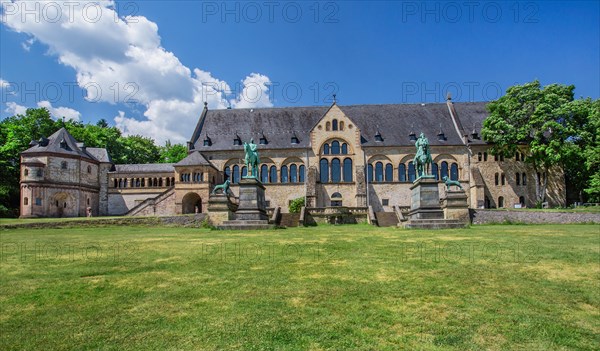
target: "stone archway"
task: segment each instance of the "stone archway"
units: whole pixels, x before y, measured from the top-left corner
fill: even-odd
[[[185,195],[182,200],[182,214],[202,213],[202,201],[200,196],[197,193],[191,192]]]
[[[51,217],[72,217],[77,215],[76,211],[74,211],[75,207],[75,204],[72,198],[68,193],[60,192],[53,195],[51,199],[50,205],[50,209],[49,213]]]

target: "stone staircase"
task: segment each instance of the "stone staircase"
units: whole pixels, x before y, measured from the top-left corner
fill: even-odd
[[[375,216],[377,221],[377,225],[380,227],[396,227],[398,224],[398,218],[395,212],[375,212]]]
[[[300,213],[281,213],[281,218],[279,224],[279,226],[286,227],[298,227],[299,223],[300,215]]]
[[[160,194],[155,197],[147,199],[135,206],[126,213],[125,216],[152,216],[156,215],[156,210],[155,206],[161,202],[174,195],[174,187],[172,186]]]

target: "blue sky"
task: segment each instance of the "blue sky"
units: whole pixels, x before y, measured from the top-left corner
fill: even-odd
[[[130,134],[142,134],[163,142],[167,139],[183,143],[188,137],[206,100],[210,108],[327,105],[335,92],[339,104],[415,103],[443,101],[448,90],[456,101],[483,101],[496,99],[511,85],[538,79],[544,84],[559,83],[576,85],[576,97],[598,98],[600,94],[600,6],[598,1],[482,2],[433,2],[409,1],[387,2],[316,2],[126,1],[91,3],[50,1],[37,3],[3,2],[0,40],[1,118],[20,112],[27,107],[46,106],[57,117],[64,116],[91,123],[103,118]]]

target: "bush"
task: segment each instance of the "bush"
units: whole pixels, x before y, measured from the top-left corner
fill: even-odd
[[[305,206],[305,198],[303,197],[293,199],[288,208],[290,214],[291,213],[299,213],[302,207]]]

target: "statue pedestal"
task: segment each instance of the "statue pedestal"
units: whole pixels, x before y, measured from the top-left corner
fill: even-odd
[[[243,230],[252,229],[269,229],[275,226],[268,223],[268,216],[266,212],[265,189],[261,182],[254,178],[242,178],[239,183],[239,204],[235,216],[235,220],[224,221],[218,228],[223,229]]]
[[[431,176],[426,176],[417,179],[411,187],[412,194],[411,199],[411,210],[409,213],[409,220],[404,224],[404,228],[434,229],[459,228],[465,227],[466,223],[462,220],[457,219],[445,218],[444,213],[440,205],[438,185],[438,181]]]
[[[211,223],[216,226],[221,225],[223,222],[234,219],[234,213],[237,207],[238,206],[230,201],[228,197],[224,194],[211,194],[209,198],[208,207],[208,212]]]
[[[442,198],[442,207],[444,212],[445,218],[450,219],[454,219],[463,221],[467,223],[470,221],[468,205],[467,196],[463,190],[447,190],[444,198]]]

